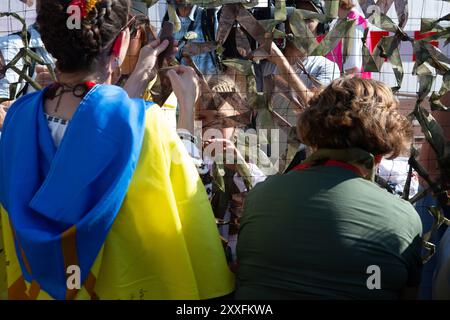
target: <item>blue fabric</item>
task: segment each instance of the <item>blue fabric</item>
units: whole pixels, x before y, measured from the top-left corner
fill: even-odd
[[[27,271],[19,253],[18,257],[26,281],[36,280],[44,290],[56,299],[64,299],[66,295],[66,277],[60,235],[75,224],[78,264],[81,270],[81,279],[83,284],[99,252],[120,208],[139,157],[143,139],[146,103],[142,100],[131,100],[124,90],[116,86],[96,85],[83,99],[72,118],[59,148],[55,148],[44,114],[43,105],[45,90],[24,96],[13,105],[7,114],[0,144],[0,201],[7,212],[16,234],[16,249],[18,253],[18,240],[30,265],[31,275]]]
[[[173,34],[174,39],[179,41],[183,39],[185,35],[188,31],[191,22],[193,22],[193,27],[191,31],[195,32],[197,35],[197,39],[189,41],[196,42],[204,42],[205,38],[202,27],[201,8],[195,6],[196,14],[194,20],[190,19],[195,15],[191,14],[192,17],[179,17],[181,22],[181,27],[179,31]],[[217,74],[218,71],[215,65],[214,58],[213,59],[215,52],[205,53],[193,56],[192,55],[192,59],[195,64],[200,71],[205,75],[212,75]],[[183,64],[187,64],[185,60],[181,54],[183,50],[184,44],[180,43],[177,59]]]

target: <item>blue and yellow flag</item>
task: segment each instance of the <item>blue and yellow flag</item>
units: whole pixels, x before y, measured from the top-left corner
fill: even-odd
[[[228,268],[206,192],[192,162],[175,132],[168,127],[158,106],[150,107],[142,100],[130,100],[123,90],[114,86],[96,86],[84,98],[69,124],[59,148],[55,148],[43,112],[43,91],[28,95],[17,101],[8,113],[0,142],[0,199],[2,206],[3,239],[6,252],[8,299],[203,299],[221,296],[233,292],[233,277]],[[81,289],[68,285],[74,266],[80,270]]]

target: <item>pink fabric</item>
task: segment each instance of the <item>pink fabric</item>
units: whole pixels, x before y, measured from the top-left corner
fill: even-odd
[[[325,56],[325,57],[334,62],[338,64],[340,70],[343,71],[343,56],[342,41],[339,41],[338,43],[332,51]],[[320,43],[323,39],[325,36],[323,35],[321,35],[317,37],[318,42]]]
[[[330,53],[326,55],[326,58],[338,64],[341,71],[343,71],[343,48],[342,41],[339,41],[335,47]],[[363,28],[368,28],[368,23],[366,19],[356,11],[351,10],[346,17],[351,20],[356,20],[356,25],[363,25]],[[366,44],[370,52],[373,53],[373,48],[371,39],[370,34],[370,30],[366,40]],[[360,78],[371,78],[371,72],[364,72],[363,67],[361,67]],[[317,37],[318,42],[320,43],[324,37],[323,35]]]
[[[368,29],[368,23],[366,19],[361,15],[358,12],[351,10],[347,16],[347,18],[352,20],[356,20],[356,25],[362,25],[364,29]],[[373,47],[369,30],[366,40],[366,45],[371,53],[373,53]],[[369,72],[364,72],[363,67],[362,65],[361,70],[361,78],[371,78],[371,73]]]
[[[347,17],[348,19],[353,20],[357,20],[357,25],[363,25],[364,28],[367,28],[368,24],[366,19],[361,15],[357,12],[352,10],[348,13]]]

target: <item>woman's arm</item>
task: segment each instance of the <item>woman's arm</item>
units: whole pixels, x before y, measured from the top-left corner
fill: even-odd
[[[179,109],[179,116],[177,124],[177,132],[184,145],[195,165],[208,195],[208,199],[211,200],[212,196],[212,187],[211,168],[204,160],[194,135],[194,107],[200,93],[197,75],[192,68],[180,65],[171,69],[167,73],[173,89],[178,101]]]
[[[271,54],[268,58],[268,60],[277,66],[279,74],[284,78],[291,88],[304,103],[304,106],[308,104],[309,100],[313,95],[312,91],[308,89],[299,77],[287,59],[283,54],[279,48],[272,42]]]
[[[199,87],[198,78],[195,72],[192,68],[180,65],[168,70],[167,75],[172,85],[173,90],[177,98],[179,106],[179,119],[177,125],[178,129],[184,129],[188,131],[192,134],[194,133],[194,114],[195,104],[200,95],[200,91]]]

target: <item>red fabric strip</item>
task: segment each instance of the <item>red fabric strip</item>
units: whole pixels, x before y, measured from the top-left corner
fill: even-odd
[[[357,167],[347,163],[335,160],[329,160],[322,164],[324,166],[332,166],[341,168],[352,171],[353,172],[360,176],[362,176],[361,172],[360,171]],[[298,171],[304,170],[310,168],[312,164],[300,164],[296,166],[293,170]]]

